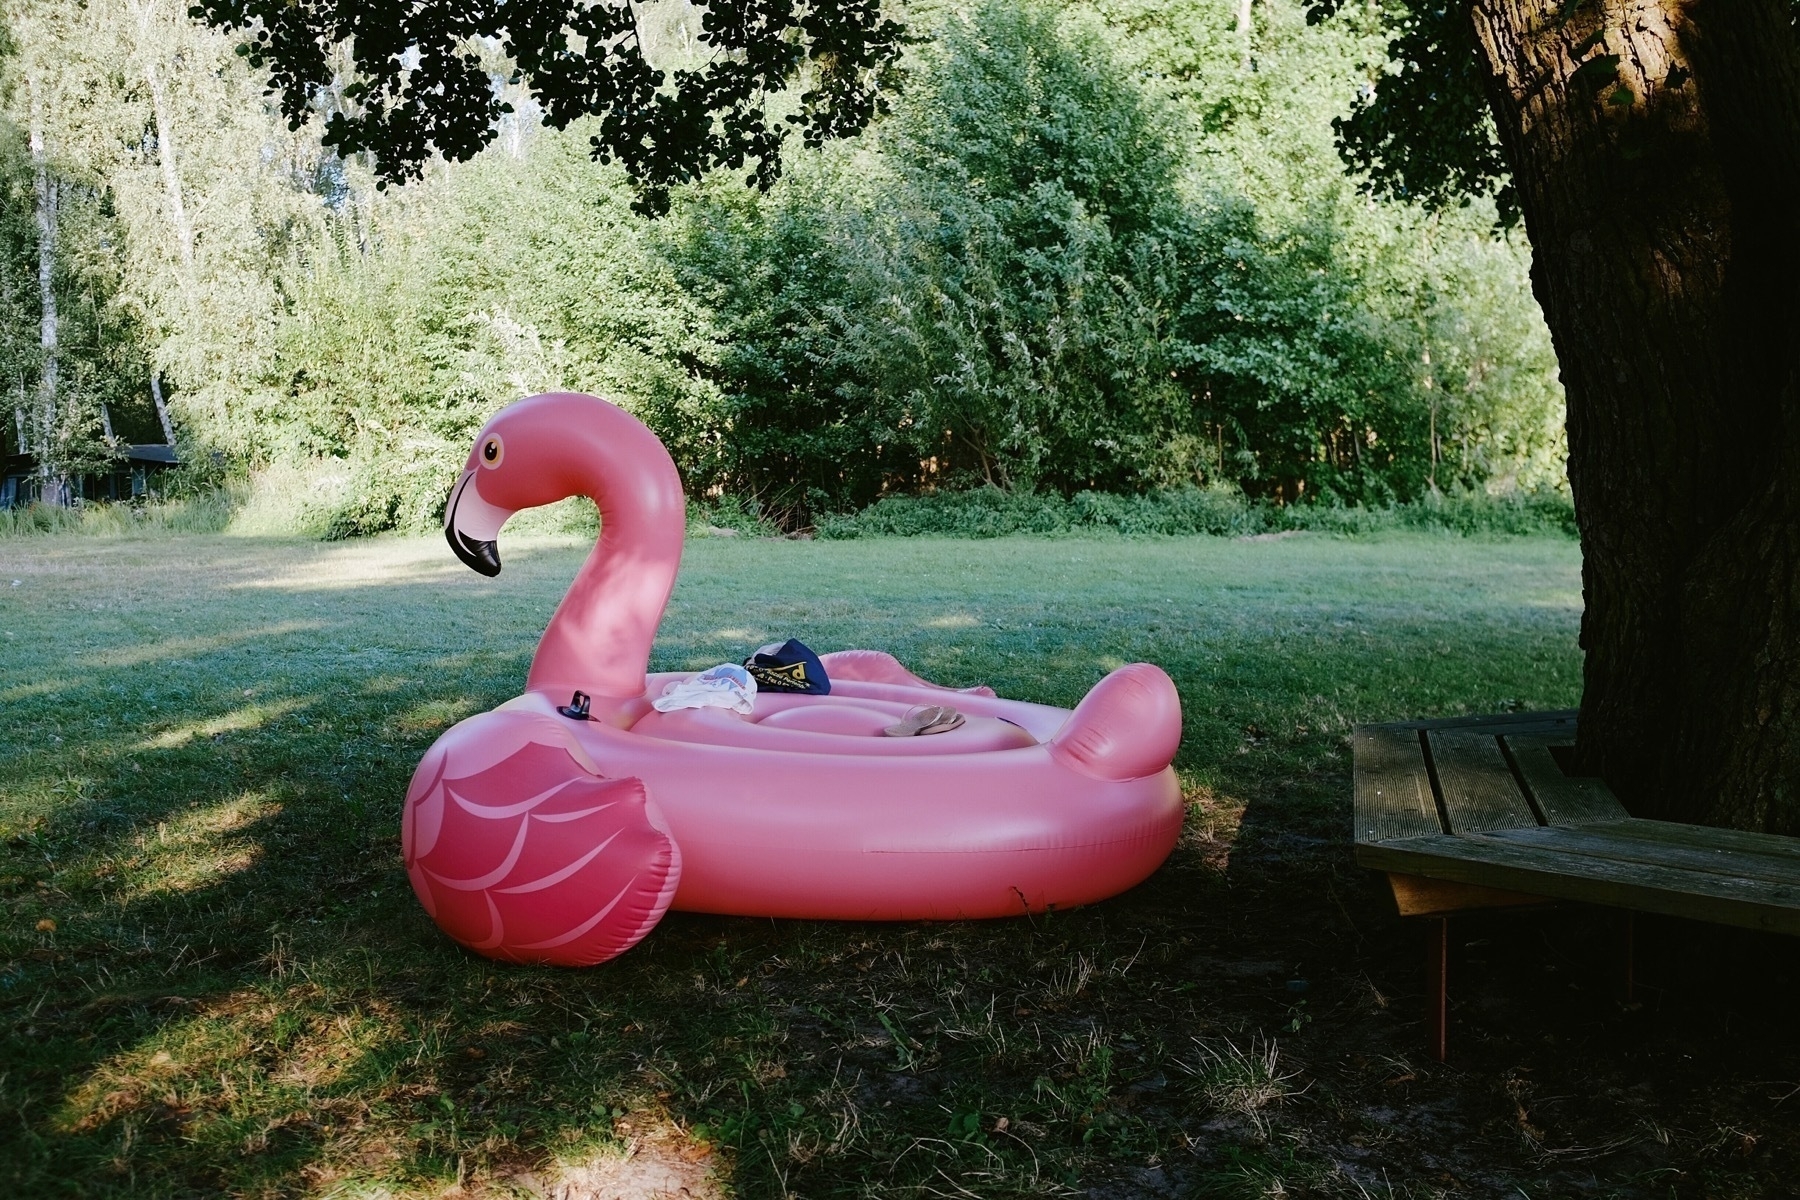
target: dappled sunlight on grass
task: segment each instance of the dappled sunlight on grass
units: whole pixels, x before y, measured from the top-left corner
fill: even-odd
[[[380,675],[368,679],[358,690],[358,694],[367,697],[388,697],[405,692],[417,686],[417,681],[405,677],[389,675]]]
[[[135,744],[137,750],[163,750],[179,748],[196,738],[216,738],[225,734],[255,729],[306,706],[304,701],[289,699],[265,704],[252,704],[223,715],[178,726]]]
[[[339,543],[324,553],[265,576],[237,581],[230,586],[236,591],[322,592],[401,584],[449,582],[469,573],[465,567],[448,554],[442,543],[431,547],[416,540],[379,539],[364,543]]]
[[[136,854],[123,874],[135,883],[117,894],[116,902],[128,903],[135,898],[169,893],[190,892],[217,885],[225,877],[247,871],[263,857],[264,846],[252,836],[254,824],[274,819],[282,810],[260,793],[247,793],[219,803],[176,812],[135,836]]]
[[[389,1099],[362,1076],[362,1068],[397,1045],[412,1045],[414,1032],[402,1013],[357,1005],[338,1006],[317,986],[299,982],[285,987],[244,989],[189,1007],[189,1014],[164,1026],[153,1037],[105,1059],[67,1091],[52,1120],[71,1134],[113,1127],[173,1126],[185,1142],[230,1156],[254,1157],[271,1151],[271,1139],[290,1129],[322,1137],[334,1151],[360,1157],[357,1132],[367,1127],[370,1108]],[[418,1080],[395,1085],[417,1088]],[[323,1011],[308,1009],[324,1000]]]
[[[262,576],[240,579],[229,585],[232,590],[252,592],[322,593],[410,585],[453,585],[471,592],[485,592],[499,585],[474,574],[451,554],[442,538],[383,538],[328,544],[313,555]],[[572,550],[585,552],[592,540],[558,535],[507,537],[501,546],[506,569],[515,573],[534,566],[546,558],[559,562]]]
[[[444,729],[478,712],[478,702],[468,697],[432,699],[411,707],[401,714],[389,719],[389,728],[398,735],[413,736]]]
[[[17,703],[36,697],[54,695],[76,686],[65,677],[43,679],[0,689],[0,703]]]
[[[315,619],[285,621],[258,628],[233,630],[206,637],[173,637],[159,636],[135,645],[109,647],[84,658],[81,665],[103,670],[131,668],[159,662],[188,659],[255,642],[320,631],[329,627],[326,621]]]
[[[94,1194],[436,1196],[458,1182],[473,1195],[547,1189],[658,1155],[714,1172],[744,1194],[828,1194],[899,1173],[913,1190],[986,1181],[1039,1194],[1161,1151],[1192,1123],[1137,1085],[1171,1073],[1193,1035],[1252,1034],[1277,1019],[1216,982],[1217,942],[1246,937],[1270,846],[1329,844],[1348,814],[1346,732],[1358,720],[1570,702],[1577,688],[1578,559],[1566,541],[1467,545],[1419,538],[1349,543],[1316,537],[1254,546],[1215,541],[691,542],[651,669],[710,665],[791,635],[817,649],[886,649],[927,679],[1070,707],[1111,668],[1139,659],[1164,665],[1180,689],[1187,721],[1177,766],[1190,817],[1165,870],[1117,901],[1029,921],[883,925],[736,920],[673,912],[630,953],[593,971],[554,972],[481,961],[447,942],[418,906],[400,864],[399,811],[411,771],[444,728],[517,695],[539,634],[589,547],[578,539],[523,539],[497,581],[475,578],[434,538],[326,545],[243,538],[26,545],[0,663],[0,804],[0,1057],[0,1100],[18,1117],[0,1137],[0,1177],[23,1196],[65,1187]],[[1275,892],[1287,901],[1317,892],[1324,867],[1309,858]],[[1341,936],[1325,906],[1279,936]]]
[[[1222,869],[1228,864],[1224,856],[1214,857],[1213,849],[1222,851],[1228,848],[1242,824],[1247,804],[1242,798],[1227,795],[1207,786],[1184,787],[1183,794],[1188,810],[1182,836],[1186,842],[1207,847],[1202,856],[1208,866]]]

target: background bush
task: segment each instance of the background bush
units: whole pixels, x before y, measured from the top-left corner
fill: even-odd
[[[994,488],[885,498],[856,513],[820,516],[815,535],[829,539],[901,536],[997,537],[1018,534],[1047,535],[1108,532],[1131,536],[1184,535],[1252,536],[1293,530],[1362,536],[1396,529],[1429,529],[1469,536],[1491,535],[1576,534],[1572,502],[1566,494],[1553,491],[1496,496],[1468,491],[1434,495],[1409,503],[1383,506],[1285,505],[1249,500],[1233,489],[1187,487],[1124,495],[1083,491],[1071,497],[1002,491]]]

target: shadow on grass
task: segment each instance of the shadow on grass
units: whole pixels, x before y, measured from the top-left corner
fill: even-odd
[[[1121,661],[1158,660],[1178,679],[1189,719],[1179,763],[1194,812],[1182,844],[1162,871],[1124,897],[1080,911],[1012,922],[870,925],[669,916],[639,948],[596,971],[523,970],[470,957],[441,938],[412,897],[399,863],[398,812],[410,770],[443,727],[510,697],[580,551],[548,543],[512,547],[500,582],[473,580],[429,543],[329,547],[202,541],[151,548],[43,550],[23,605],[0,614],[23,654],[4,668],[4,836],[3,1098],[20,1119],[0,1134],[0,1184],[11,1194],[277,1194],[378,1186],[429,1193],[550,1177],[555,1164],[655,1136],[718,1161],[743,1195],[942,1193],[1152,1195],[1270,1188],[1350,1195],[1381,1176],[1420,1189],[1449,1169],[1483,1187],[1544,1174],[1545,1146],[1510,1132],[1519,1069],[1543,1097],[1567,1044],[1513,1053],[1526,1034],[1567,1025],[1569,1001],[1538,1006],[1515,985],[1491,1040],[1471,1036],[1470,1067],[1432,1068],[1414,1054],[1413,944],[1347,850],[1349,723],[1445,709],[1567,704],[1574,620],[1565,558],[1505,560],[1517,584],[1471,591],[1483,563],[1443,568],[1438,550],[1097,542],[695,546],[659,641],[656,667],[705,666],[789,632],[821,648],[879,645],[930,677],[1066,706]],[[1679,1098],[1627,1067],[1618,1088],[1650,1087],[1644,1118],[1678,1130],[1661,1161],[1702,1163],[1704,1142]],[[1296,1096],[1227,1087],[1222,1048],[1274,1043]],[[1580,1021],[1587,1064],[1611,1050],[1598,1007]],[[1735,1066],[1689,1077],[1691,1088],[1736,1086]],[[1662,1045],[1679,1046],[1693,1017],[1670,1017]],[[1472,1146],[1463,1160],[1433,1155],[1447,1139]],[[1394,574],[1410,577],[1413,601],[1391,600]]]
[[[1450,1056],[1434,1063],[1426,1051],[1426,922],[1399,918],[1383,876],[1355,866],[1350,838],[1349,746],[1340,745],[1334,768],[1262,781],[1242,810],[1224,871],[1232,937],[1216,951],[1221,971],[1240,976],[1238,994],[1221,1006],[1228,1018],[1197,1038],[1202,1056],[1220,1044],[1279,1046],[1279,1064],[1266,1071],[1289,1079],[1277,1116],[1225,1109],[1192,1145],[1202,1194],[1267,1195],[1274,1189],[1321,1195],[1759,1196],[1781,1194],[1800,1154],[1800,1037],[1792,1023],[1793,997],[1800,984],[1800,943],[1793,938],[1640,915],[1627,936],[1623,914],[1594,906],[1564,905],[1459,915],[1450,922]],[[1374,719],[1441,713],[1407,711],[1374,714]]]

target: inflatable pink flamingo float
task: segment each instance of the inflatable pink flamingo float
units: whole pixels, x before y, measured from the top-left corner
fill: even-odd
[[[1127,665],[1103,678],[1074,711],[996,698],[988,688],[953,691],[917,678],[886,653],[856,649],[820,656],[831,680],[829,696],[758,692],[751,715],[713,708],[656,712],[650,700],[687,673],[646,674],[653,637],[675,582],[685,530],[685,501],[675,465],[655,435],[623,410],[593,396],[547,393],[509,405],[483,428],[446,507],[445,533],[458,557],[479,572],[498,575],[497,533],[513,512],[584,494],[601,509],[601,536],[542,635],[523,695],[452,727],[428,752],[411,781],[403,816],[404,861],[419,899],[447,935],[495,959],[577,965],[601,962],[636,944],[670,907],[718,914],[879,920],[998,917],[1095,902],[1138,884],[1166,859],[1180,831],[1184,809],[1171,764],[1181,733],[1180,704],[1169,677],[1152,664]],[[911,707],[953,699],[966,723],[930,737],[882,737]],[[592,698],[585,714],[571,704],[577,690]]]

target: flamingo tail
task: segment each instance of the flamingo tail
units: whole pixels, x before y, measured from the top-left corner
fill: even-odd
[[[1048,744],[1053,756],[1065,766],[1091,778],[1109,781],[1124,781],[1153,775],[1170,765],[1179,745],[1181,734],[1181,710],[1179,696],[1167,673],[1152,664],[1134,663],[1113,671],[1091,690]]]

